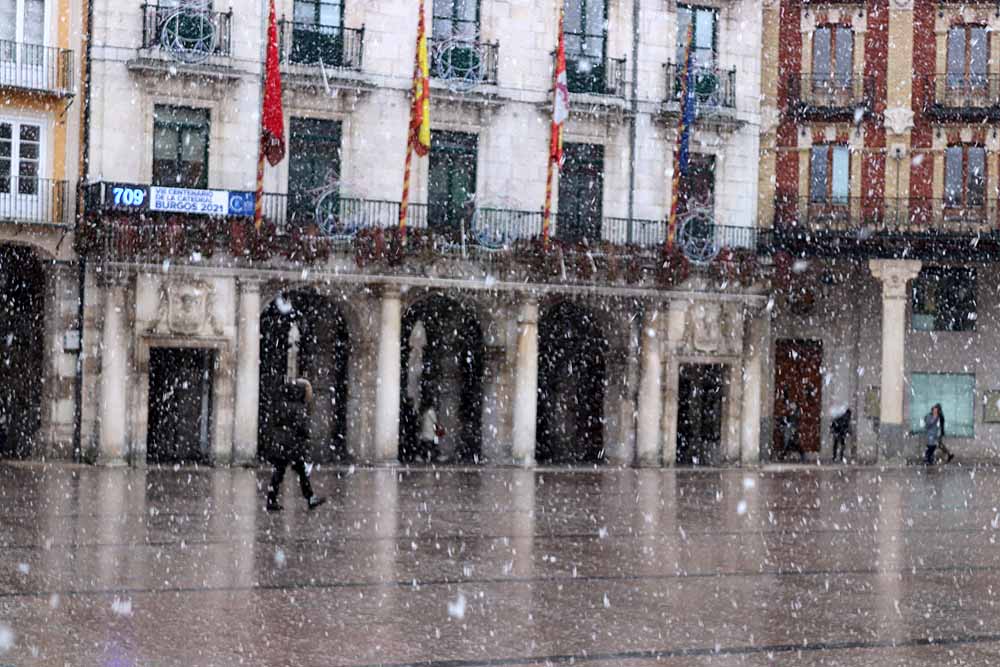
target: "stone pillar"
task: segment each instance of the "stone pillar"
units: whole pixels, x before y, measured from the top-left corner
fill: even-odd
[[[484,349],[484,367],[482,413],[482,456],[491,463],[510,462],[511,456],[509,449],[512,438],[512,389],[514,385],[514,370],[509,358],[509,349],[505,346],[488,345]]]
[[[377,371],[374,458],[376,463],[393,463],[398,462],[399,436],[401,357],[401,335],[402,313],[400,289],[395,286],[384,286],[381,295],[380,310],[381,314],[377,358]]]
[[[128,319],[126,312],[126,285],[123,279],[113,279],[103,284],[104,293],[103,326],[101,357],[101,383],[99,463],[110,465],[125,464],[128,452],[127,437],[128,391],[127,387],[128,339],[126,330]]]
[[[257,457],[259,412],[260,322],[260,281],[240,279],[238,283],[238,334],[237,371],[232,462],[237,465],[252,465]]]
[[[870,260],[869,264],[872,274],[882,282],[882,325],[881,329],[882,345],[880,421],[878,435],[880,450],[886,458],[899,460],[905,457],[905,432],[903,410],[905,365],[906,304],[909,296],[907,286],[909,281],[917,276],[922,262],[914,260]]]
[[[740,462],[744,465],[760,463],[763,445],[770,438],[770,429],[765,427],[763,403],[766,398],[764,372],[771,365],[765,363],[770,357],[770,313],[765,311],[756,317],[749,318],[747,322],[748,333],[744,347],[744,368],[742,377],[743,387],[742,402]]]
[[[537,415],[538,369],[538,320],[539,312],[537,300],[529,297],[521,306],[518,318],[513,421],[513,460],[516,465],[533,466],[535,461]]]
[[[675,300],[670,302],[667,324],[666,349],[666,377],[664,382],[661,427],[662,466],[674,466],[676,459],[678,411],[679,369],[678,352],[682,344],[685,330],[688,302]]]
[[[639,466],[659,466],[661,462],[660,432],[663,413],[663,396],[662,378],[663,370],[660,312],[656,307],[651,306],[644,313],[641,326],[640,368],[637,433],[636,437],[637,461]]]

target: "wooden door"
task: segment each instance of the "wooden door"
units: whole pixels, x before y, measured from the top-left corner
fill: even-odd
[[[807,452],[819,452],[821,439],[822,383],[821,369],[823,356],[821,340],[778,339],[775,350],[775,389],[774,426],[772,434],[772,451],[780,455],[784,448],[781,426],[796,404],[800,410],[799,437],[802,449]]]

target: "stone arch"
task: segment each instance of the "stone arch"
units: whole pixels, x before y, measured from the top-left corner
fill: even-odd
[[[536,460],[540,463],[598,463],[604,461],[604,399],[607,381],[608,338],[599,314],[575,301],[563,300],[547,305],[539,320],[539,364]]]
[[[265,307],[261,316],[260,357],[260,393],[258,455],[266,459],[272,447],[271,427],[275,420],[277,407],[274,398],[284,379],[292,377],[306,377],[314,387],[311,430],[311,459],[316,462],[330,462],[350,459],[348,409],[351,374],[351,349],[353,313],[330,295],[321,293],[313,287],[301,286],[279,292]]]
[[[481,460],[482,438],[483,330],[476,309],[465,302],[435,292],[415,298],[406,308],[402,324],[401,356],[400,459],[407,462],[429,457],[429,448],[421,444],[423,420],[428,418],[428,410],[433,407],[438,427],[436,450],[440,460],[460,462],[477,462]]]
[[[0,458],[27,458],[36,451],[42,420],[43,383],[45,363],[45,306],[46,294],[44,264],[33,245],[0,243]]]

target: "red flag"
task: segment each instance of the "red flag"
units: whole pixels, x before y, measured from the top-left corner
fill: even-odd
[[[278,40],[274,0],[270,0],[269,5],[265,78],[262,123],[261,148],[270,164],[274,166],[283,159],[285,152],[281,78],[279,65]]]
[[[562,126],[569,116],[569,98],[564,39],[564,35],[562,27],[562,14],[560,20],[556,58],[556,64],[554,80],[554,96],[551,135],[550,156],[560,167],[563,161],[562,150]]]

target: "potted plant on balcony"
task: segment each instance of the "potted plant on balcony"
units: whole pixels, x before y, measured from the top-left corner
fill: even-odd
[[[660,257],[657,273],[657,282],[660,287],[669,288],[683,283],[690,276],[690,262],[680,249],[675,246],[665,246]]]
[[[314,223],[304,227],[298,226],[292,230],[290,242],[285,250],[285,256],[292,261],[306,263],[313,263],[319,261],[324,261],[329,258],[331,250],[329,240],[320,234],[318,228]]]
[[[736,282],[744,287],[750,287],[756,279],[758,274],[758,266],[755,254],[751,250],[744,248],[735,249],[726,247],[721,249],[710,265],[709,269],[713,277],[720,282]]]

